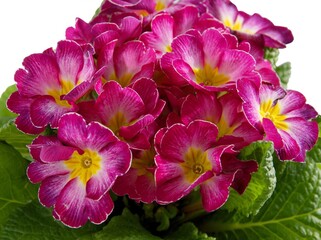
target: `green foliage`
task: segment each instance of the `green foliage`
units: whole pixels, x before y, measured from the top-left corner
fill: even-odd
[[[4,226],[2,231],[0,234],[0,240],[15,240],[19,239],[28,240],[51,240],[55,239],[64,240],[73,240],[78,239],[83,236],[90,236],[91,233],[99,230],[100,228],[91,224],[88,224],[82,228],[78,229],[72,229],[65,226],[59,222],[55,221],[50,210],[45,208],[40,205],[38,201],[36,201],[22,207],[16,209],[10,216],[10,217]],[[86,239],[91,239],[90,237]]]
[[[15,149],[8,145],[0,141],[0,180],[1,184],[0,193],[0,232],[3,224],[8,220],[11,213],[17,208],[23,206],[27,204],[37,197],[37,193],[36,186],[30,183],[29,182],[26,175],[27,162]]]
[[[321,239],[321,171],[317,166],[311,156],[316,156],[320,159],[320,153],[318,149],[314,148],[307,156],[307,163],[288,162],[285,171],[277,178],[278,183],[272,196],[261,209],[257,215],[253,215],[246,217],[234,214],[229,214],[225,211],[219,211],[215,214],[203,219],[198,225],[202,231],[214,234],[219,239]]]
[[[289,81],[291,74],[291,64],[290,62],[286,62],[276,67],[275,70],[279,77],[281,82],[282,86],[286,87]]]
[[[139,217],[137,215],[133,215],[126,207],[121,216],[117,216],[113,217],[109,223],[101,231],[96,233],[90,236],[86,236],[80,239],[83,240],[87,240],[91,239],[96,240],[103,240],[107,239],[118,240],[160,240],[162,239],[153,235],[142,226],[139,221]]]
[[[12,119],[7,122],[0,129],[0,140],[5,142],[9,144],[17,150],[25,159],[32,160],[28,150],[27,145],[29,145],[35,137],[30,135],[25,134],[19,131],[16,127]]]
[[[193,223],[188,222],[179,227],[176,231],[172,233],[167,237],[165,237],[165,240],[215,240],[215,238],[211,237],[204,233],[202,233],[197,229]]]
[[[0,99],[0,126],[7,122],[11,119],[15,118],[17,115],[11,112],[7,109],[7,107],[6,103],[8,98],[11,94],[12,93],[17,90],[16,87],[16,85],[11,85],[13,86],[8,87],[4,93],[2,95]]]
[[[239,157],[244,160],[248,160],[252,159],[257,161],[259,165],[258,171],[252,174],[251,180],[247,188],[243,194],[239,195],[235,190],[231,189],[229,200],[228,199],[227,203],[222,207],[230,211],[236,210],[238,214],[246,216],[253,214],[253,215],[257,214],[259,210],[264,204],[271,196],[275,188],[276,184],[276,175],[275,170],[273,164],[273,157],[272,155],[274,151],[273,144],[270,142],[256,142],[248,146],[242,150]]]

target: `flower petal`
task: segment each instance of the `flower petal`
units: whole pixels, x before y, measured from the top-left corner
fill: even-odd
[[[88,212],[86,212],[86,192],[84,186],[78,179],[79,178],[74,178],[68,182],[61,192],[58,198],[54,207],[57,216],[61,222],[70,227],[74,228],[78,228],[82,226],[87,222],[88,218]]]
[[[114,207],[114,203],[109,194],[107,192],[106,194],[102,196],[99,200],[95,200],[88,198],[86,198],[86,211],[88,215],[89,220],[93,223],[96,224],[100,224],[106,220],[112,211]]]
[[[202,196],[202,200],[203,206],[206,211],[211,212],[216,210],[222,206],[227,200],[229,195],[229,188],[231,185],[234,178],[234,174],[219,174],[221,175],[216,175],[211,178],[205,182],[201,184],[200,188],[200,192]]]
[[[49,177],[43,180],[39,188],[39,190],[38,194],[40,203],[46,207],[50,207],[53,206],[56,202],[58,196],[69,180],[69,174],[65,174],[63,175],[58,175]]]
[[[132,156],[128,146],[126,143],[119,141],[118,142],[110,143],[103,149],[99,153],[102,159],[101,168],[99,172],[95,175],[91,177],[91,178],[87,183],[86,188],[87,196],[95,200],[99,199],[103,195],[111,188],[117,177],[125,174],[129,169],[131,164]]]

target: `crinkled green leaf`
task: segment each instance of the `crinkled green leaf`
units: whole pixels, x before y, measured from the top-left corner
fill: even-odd
[[[7,109],[7,107],[6,103],[8,98],[11,94],[12,93],[17,90],[16,85],[11,85],[13,86],[8,87],[5,92],[1,95],[0,102],[0,126],[7,122],[11,119],[15,118],[17,115],[11,112]]]
[[[161,238],[153,235],[142,226],[139,221],[139,217],[137,215],[133,215],[129,210],[125,208],[121,216],[114,216],[110,221],[103,229],[103,230],[92,235],[81,238],[81,240],[87,240],[91,239],[96,240],[103,240],[107,239],[118,240],[161,240]]]
[[[275,70],[279,77],[282,85],[284,87],[286,87],[289,81],[291,74],[291,64],[290,62],[286,62],[276,67]]]
[[[0,141],[0,181],[1,185],[0,190],[0,227],[8,220],[10,213],[17,208],[25,205],[29,203],[33,199],[37,198],[37,190],[35,185],[31,184],[27,178],[26,174],[27,162],[15,149],[8,145]]]
[[[230,195],[228,201],[223,207],[229,211],[237,210],[237,214],[247,216],[253,214],[257,214],[259,210],[264,204],[271,196],[275,188],[276,184],[276,175],[275,170],[273,164],[273,157],[272,155],[274,151],[273,144],[270,142],[255,142],[248,146],[243,149],[240,154],[239,158],[244,160],[248,160],[252,159],[257,161],[259,165],[258,171],[252,174],[251,180],[248,186],[243,194],[239,195],[235,190],[231,189]]]
[[[0,240],[15,240],[19,239],[28,240],[73,240],[78,239],[83,236],[92,234],[94,232],[100,230],[100,227],[92,224],[88,224],[80,229],[72,229],[63,225],[59,222],[55,221],[49,209],[45,208],[36,200],[23,207],[18,208],[11,214],[9,219],[4,226],[2,232],[0,232]]]
[[[279,52],[279,50],[275,48],[265,48],[264,51],[264,58],[271,62],[272,66],[275,67],[278,60]]]
[[[0,140],[6,142],[12,146],[25,158],[29,160],[32,160],[31,155],[30,157],[29,151],[27,147],[32,141],[34,138],[34,136],[28,135],[23,133],[17,129],[15,125],[13,120],[9,120],[9,122],[5,123],[0,129]]]
[[[194,224],[189,222],[184,224],[177,229],[178,230],[174,232],[165,237],[165,240],[215,240],[215,238],[211,237],[204,233],[201,233]]]
[[[272,196],[261,209],[257,215],[248,217],[233,218],[233,214],[229,214],[225,211],[219,211],[210,217],[204,219],[199,225],[201,230],[205,232],[211,232],[219,239],[290,239],[321,239],[321,171],[311,159],[307,156],[307,163],[288,162],[285,170],[278,180],[277,186]]]

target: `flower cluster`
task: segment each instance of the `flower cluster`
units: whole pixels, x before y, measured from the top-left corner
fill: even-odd
[[[23,62],[24,68],[17,71],[15,75],[18,90],[11,95],[7,103],[10,110],[18,114],[15,122],[18,129],[28,134],[37,135],[29,148],[34,161],[29,165],[27,173],[31,182],[40,183],[39,200],[46,207],[53,207],[53,217],[70,227],[81,227],[89,220],[96,224],[104,222],[115,207],[110,192],[120,196],[126,195],[137,202],[167,204],[176,202],[194,191],[199,191],[204,209],[210,212],[218,209],[228,200],[230,186],[242,195],[258,165],[255,160],[242,161],[238,159],[238,152],[244,147],[255,141],[261,140],[272,141],[279,159],[303,162],[307,151],[315,145],[318,135],[318,126],[313,120],[318,114],[306,101],[301,93],[282,88],[280,81],[270,62],[264,59],[264,48],[282,48],[294,39],[289,29],[275,25],[258,14],[250,15],[240,11],[229,0],[207,0],[203,1],[187,0],[105,0],[98,14],[88,23],[78,18],[75,26],[66,29],[66,39],[60,41],[55,49],[49,48],[42,53],[29,55]]]

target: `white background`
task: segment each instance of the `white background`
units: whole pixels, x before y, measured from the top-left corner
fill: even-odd
[[[86,21],[89,21],[98,7],[100,6],[101,0],[28,0],[6,1],[0,0],[0,94],[4,91],[6,87],[14,83],[13,77],[16,70],[21,67],[23,58],[33,53],[41,52],[50,47],[55,47],[59,40],[64,39],[65,29],[70,26],[74,26],[76,17],[79,17]],[[320,85],[321,77],[321,51],[320,46],[321,38],[320,21],[319,17],[321,13],[317,0],[294,1],[292,0],[231,0],[237,5],[239,9],[251,14],[256,12],[269,19],[276,25],[285,26],[291,29],[294,35],[295,40],[286,49],[282,49],[280,55],[279,64],[289,60],[292,64],[292,74],[288,88],[302,92],[306,97],[308,103],[315,107],[318,112],[321,113],[321,89]]]

